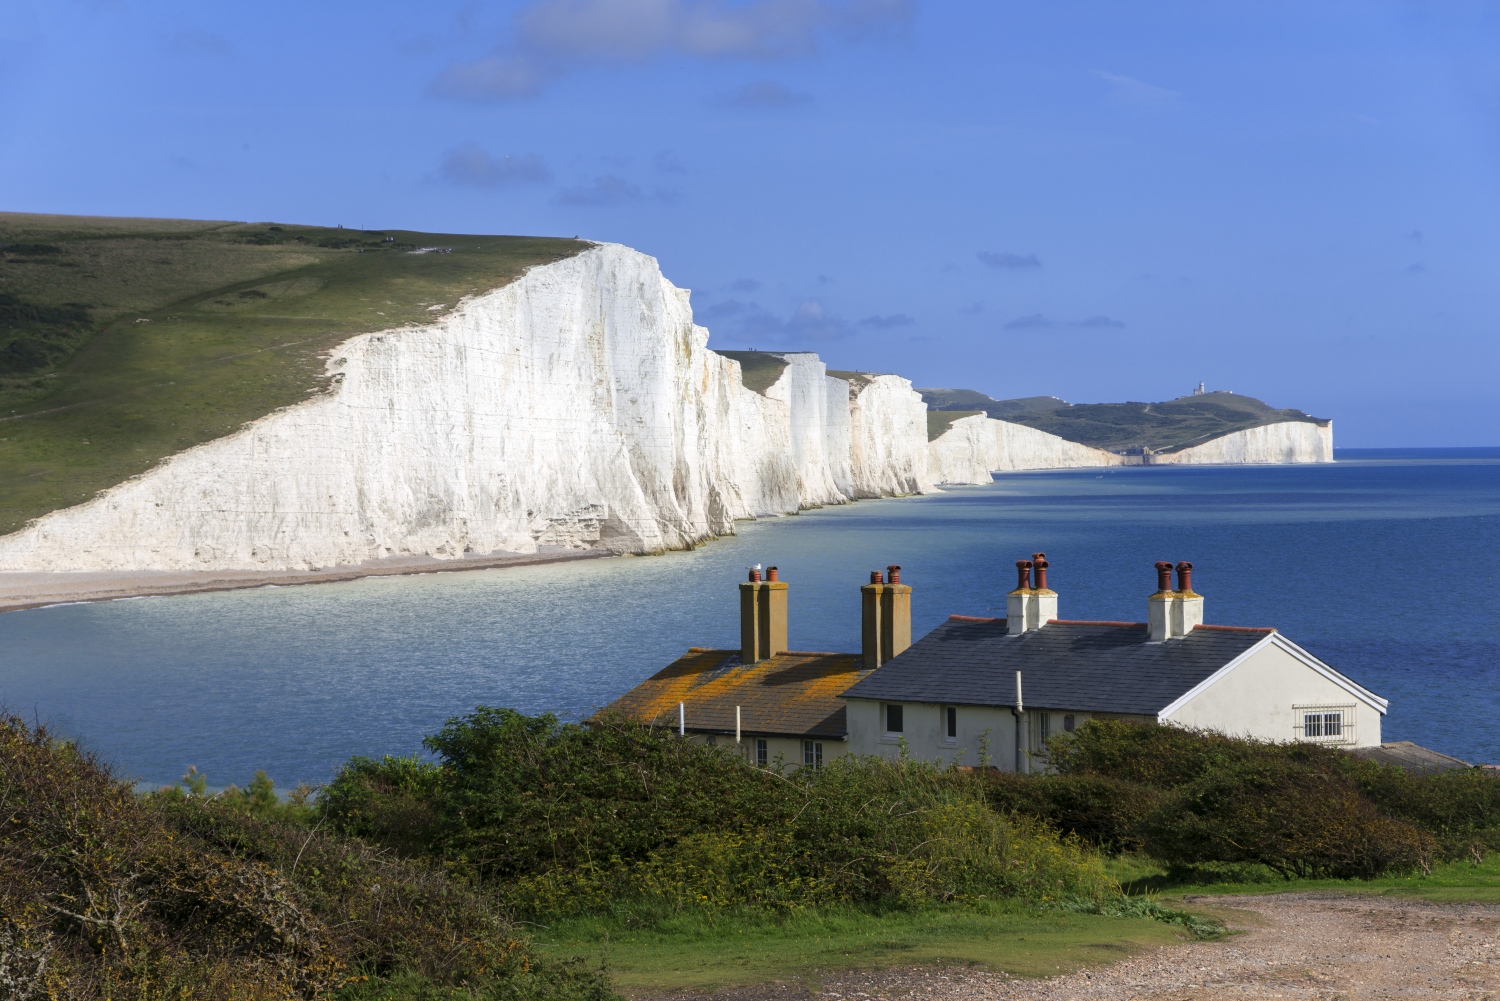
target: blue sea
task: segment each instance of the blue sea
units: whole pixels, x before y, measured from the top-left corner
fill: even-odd
[[[1500,761],[1500,449],[1340,450],[1337,464],[1295,467],[1156,467],[1007,474],[989,486],[952,489],[933,496],[865,502],[741,524],[737,535],[668,555],[62,606],[0,615],[0,704],[77,738],[144,783],[171,783],[194,764],[216,785],[244,782],[264,768],[280,785],[326,781],[348,756],[412,752],[448,718],[482,703],[577,717],[603,705],[692,646],[737,647],[737,584],[750,564],[777,565],[789,585],[792,648],[858,651],[860,586],[872,570],[896,562],[913,588],[913,633],[928,631],[949,614],[1002,614],[1016,559],[1045,550],[1063,618],[1143,620],[1157,560],[1191,560],[1209,623],[1278,627],[1293,640],[1391,702],[1383,738],[1413,741],[1478,763]]]

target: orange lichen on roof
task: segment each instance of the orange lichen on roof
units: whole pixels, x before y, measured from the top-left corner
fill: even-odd
[[[845,738],[847,731],[845,707],[838,695],[867,674],[859,654],[786,652],[754,665],[743,665],[738,651],[693,648],[682,657],[620,697],[608,707],[646,723],[677,727],[679,702],[684,706],[688,731],[734,734],[736,706],[740,708],[743,734]]]

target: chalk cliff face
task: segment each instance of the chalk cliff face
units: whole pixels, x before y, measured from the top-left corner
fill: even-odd
[[[1232,433],[1177,452],[1154,454],[1149,457],[1149,464],[1276,464],[1333,462],[1332,421],[1322,424],[1289,421],[1275,423]]]
[[[1039,430],[977,414],[957,420],[929,446],[930,475],[934,482],[948,484],[982,484],[992,482],[991,472],[1122,465],[1124,457],[1067,440]]]
[[[707,350],[708,332],[692,323],[687,293],[666,282],[653,259],[623,247],[603,244],[470,300],[435,324],[357,336],[337,348],[329,364],[336,385],[325,395],[253,422],[233,435],[190,450],[78,507],[55,512],[0,540],[0,570],[163,569],[287,569],[353,564],[393,555],[531,552],[544,545],[641,553],[677,548],[732,530],[732,521],[855,498],[933,490],[927,471],[924,405],[906,380],[884,375],[861,387],[830,377],[816,355],[791,355],[780,380],[761,395],[744,388],[737,363]]]

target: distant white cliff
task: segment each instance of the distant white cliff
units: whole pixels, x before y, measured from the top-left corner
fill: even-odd
[[[664,280],[654,259],[619,245],[599,245],[575,257],[533,269],[509,286],[472,298],[436,323],[352,337],[335,351],[329,365],[336,384],[327,394],[259,419],[230,436],[193,448],[81,505],[57,511],[0,540],[2,570],[291,569],[353,564],[409,553],[449,557],[498,551],[531,552],[544,545],[644,553],[679,548],[732,530],[732,521],[865,497],[931,492],[923,402],[907,380],[887,375],[849,381],[829,377],[815,354],[789,354],[783,376],[762,395],[744,388],[738,363],[708,350],[708,331],[693,324],[687,294]]]
[[[693,323],[688,294],[666,281],[653,258],[618,245],[598,245],[576,256],[532,269],[512,284],[469,299],[437,322],[352,337],[331,354],[329,392],[250,423],[234,434],[184,452],[81,505],[49,514],[0,540],[0,570],[291,570],[353,565],[395,556],[535,552],[541,545],[645,553],[681,548],[733,530],[733,521],[865,498],[932,492],[938,483],[986,483],[995,471],[1123,464],[1127,458],[983,415],[959,419],[935,441],[927,441],[927,406],[908,380],[888,374],[833,378],[815,353],[783,353],[784,370],[762,393],[746,389],[739,363],[708,349],[709,332]],[[1331,430],[1299,422],[1239,432],[1151,462],[1297,462],[1331,460]]]

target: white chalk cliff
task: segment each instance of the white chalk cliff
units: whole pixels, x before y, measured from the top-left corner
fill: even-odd
[[[982,417],[961,419],[934,442],[927,441],[926,406],[907,380],[890,374],[832,378],[814,353],[785,353],[786,368],[762,394],[745,388],[738,362],[708,350],[708,331],[692,322],[688,293],[666,281],[653,258],[618,245],[598,245],[576,256],[534,269],[505,287],[470,298],[437,322],[351,337],[332,353],[330,391],[250,423],[233,435],[190,449],[76,507],[53,512],[0,539],[0,571],[301,569],[348,565],[413,554],[450,557],[553,546],[646,553],[684,547],[732,531],[733,521],[863,498],[932,492],[938,483],[988,483],[991,471],[1120,464],[1124,458],[1025,427]],[[1331,456],[1331,430],[1323,439],[1298,424],[1252,429],[1154,462],[1324,461]]]

